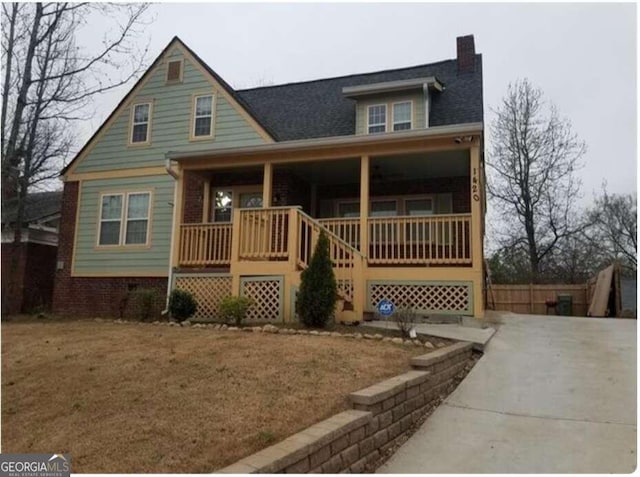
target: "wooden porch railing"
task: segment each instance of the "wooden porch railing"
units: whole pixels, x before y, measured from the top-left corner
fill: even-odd
[[[356,248],[340,237],[328,227],[299,210],[297,215],[298,221],[298,242],[296,262],[301,269],[307,268],[321,232],[324,228],[328,229],[327,238],[329,242],[329,249],[338,288],[338,294],[347,301],[353,301],[354,285],[355,287],[354,276],[361,273],[364,258]]]
[[[365,254],[370,265],[448,265],[468,265],[472,264],[471,249],[471,214],[461,214],[426,216],[372,217],[368,219],[369,246],[366,254],[359,251],[360,230],[358,218],[314,219],[300,210],[287,207],[236,210],[236,220],[240,221],[239,228],[238,261],[280,261],[293,260],[301,268],[307,267],[321,229],[325,228],[328,232],[332,259],[338,280],[348,281],[355,260],[361,260]],[[184,266],[231,265],[232,224],[183,224],[180,230],[179,265]],[[291,239],[295,245],[290,247]]]
[[[337,218],[315,219],[332,233],[339,237],[348,244],[357,249],[360,249],[360,219],[356,217],[357,218]]]
[[[182,224],[180,230],[179,263],[186,266],[229,265],[231,260],[232,223],[198,223],[196,224]]]
[[[459,264],[466,265],[471,264],[471,236],[470,232],[471,214],[452,214],[450,215],[418,216],[384,217],[372,217],[368,219],[369,248],[367,260],[371,264]]]
[[[235,211],[240,222],[239,255],[240,260],[268,261],[275,260],[286,260],[289,254],[288,239],[289,207],[241,209]]]

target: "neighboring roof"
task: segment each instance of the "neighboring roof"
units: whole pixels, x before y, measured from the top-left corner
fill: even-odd
[[[44,218],[57,215],[61,210],[62,191],[53,191],[49,192],[41,192],[28,194],[25,204],[24,217],[24,224],[36,222]],[[15,219],[16,207],[16,202],[12,201],[11,202],[2,204],[2,224],[12,223]]]
[[[256,116],[280,141],[350,135],[355,134],[355,101],[344,96],[342,91],[344,87],[412,79],[433,76],[444,84],[445,90],[441,93],[433,92],[431,99],[429,125],[436,126],[479,122],[483,122],[482,71],[482,56],[477,54],[475,72],[458,74],[456,59],[411,67],[311,81],[241,90],[235,92],[248,103]]]

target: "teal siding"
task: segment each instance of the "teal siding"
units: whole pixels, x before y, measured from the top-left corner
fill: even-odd
[[[246,146],[261,144],[266,142],[256,131],[225,99],[221,94],[216,94],[214,126],[214,138],[210,140],[189,141],[189,132],[193,93],[213,91],[213,86],[198,68],[185,58],[184,62],[183,83],[165,85],[167,59],[178,59],[182,57],[180,50],[174,49],[165,60],[160,62],[145,85],[136,95],[133,103],[139,100],[153,100],[151,136],[151,145],[128,147],[130,108],[123,108],[115,120],[74,170],[78,173],[105,171],[109,170],[160,166],[164,163],[165,153],[169,151],[194,151],[224,147]]]
[[[107,274],[112,271],[121,274],[125,272],[168,272],[171,235],[173,192],[174,182],[169,175],[131,178],[82,181],[81,197],[75,254],[74,271],[77,275],[96,273]],[[140,191],[152,189],[153,195],[151,234],[151,248],[132,249],[96,250],[99,215],[99,199],[101,193],[133,188]]]
[[[425,128],[425,99],[423,93],[415,93],[411,94],[390,94],[375,96],[377,97],[358,100],[356,107],[356,134],[367,134],[366,125],[367,127],[367,106],[375,104],[387,104],[388,112],[390,115],[391,111],[392,103],[411,100],[413,103],[415,123],[412,126],[413,129],[418,129]],[[392,131],[392,118],[390,122],[388,119],[388,130]]]

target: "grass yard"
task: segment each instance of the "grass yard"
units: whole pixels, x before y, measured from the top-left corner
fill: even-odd
[[[346,394],[407,370],[409,357],[428,350],[388,343],[340,338],[188,329],[159,326],[87,321],[38,321],[2,323],[2,452],[7,453],[71,453],[73,473],[204,473],[218,469],[347,408]]]

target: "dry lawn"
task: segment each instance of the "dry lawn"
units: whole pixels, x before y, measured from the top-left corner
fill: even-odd
[[[18,453],[71,453],[73,473],[196,473],[211,472],[284,438],[347,407],[346,394],[408,369],[408,358],[425,350],[378,342],[329,337],[291,336],[162,327],[157,326],[86,321],[6,323],[2,325],[2,451]]]

